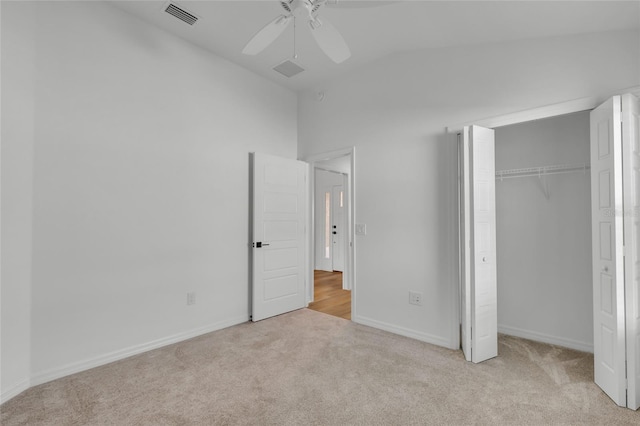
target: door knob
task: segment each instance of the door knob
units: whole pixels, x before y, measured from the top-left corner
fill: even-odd
[[[608,266],[604,266],[602,269],[603,272],[608,272]]]

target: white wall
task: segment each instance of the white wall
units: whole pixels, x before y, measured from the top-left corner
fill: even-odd
[[[1,2],[1,84],[2,88],[1,109],[1,207],[1,227],[0,324],[0,403],[29,387],[30,375],[30,343],[31,339],[30,318],[32,231],[33,161],[34,137],[34,89],[35,63],[33,5]]]
[[[319,87],[326,95],[320,103],[311,91],[301,95],[299,101],[299,154],[303,156],[353,146],[357,147],[356,188],[356,222],[367,224],[367,235],[357,238],[356,321],[445,346],[456,347],[458,343],[457,271],[456,152],[443,136],[445,126],[514,112],[588,96],[602,96],[615,90],[640,85],[639,38],[638,32],[616,32],[402,53],[391,56]],[[424,293],[423,306],[408,305],[409,290]]]
[[[24,183],[15,183],[17,191],[30,191],[29,182],[33,183],[33,230],[31,304],[31,377],[37,383],[171,341],[248,320],[249,307],[248,288],[249,152],[258,151],[290,158],[297,157],[297,95],[102,2],[40,2],[28,36],[36,42],[25,54],[35,55],[35,78],[28,78],[25,90],[33,92],[35,111],[31,116],[20,110],[2,113],[25,115],[24,120],[33,122],[34,156],[19,159],[33,165],[33,175],[22,169]],[[3,12],[3,23],[18,19],[24,5],[14,5]],[[2,91],[3,105],[12,105],[22,93]],[[186,306],[186,293],[196,291],[196,305]],[[15,83],[3,75],[3,88]],[[26,238],[30,230],[26,229],[18,238]],[[3,278],[3,289],[12,287]]]
[[[593,312],[591,255],[590,176],[588,172],[546,176],[550,198],[545,197],[541,180],[535,177],[496,180],[498,281],[498,327],[500,332],[557,344],[581,350],[593,351]],[[563,164],[590,163],[589,111],[502,127],[496,129],[496,170]]]

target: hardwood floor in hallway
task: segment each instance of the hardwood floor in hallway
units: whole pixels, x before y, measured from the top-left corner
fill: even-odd
[[[309,305],[309,309],[350,320],[351,318],[351,291],[342,289],[342,272],[331,272],[314,270],[314,302]]]

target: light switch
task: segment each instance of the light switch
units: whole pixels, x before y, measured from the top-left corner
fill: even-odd
[[[355,228],[356,234],[357,235],[366,235],[366,224],[356,224],[356,230]]]

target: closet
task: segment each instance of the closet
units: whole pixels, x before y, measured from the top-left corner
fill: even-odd
[[[593,352],[593,304],[591,270],[590,160],[589,111],[576,113],[502,127],[495,129],[497,289],[498,332],[589,352]]]
[[[595,383],[618,405],[636,410],[640,405],[640,102],[633,94],[615,95],[599,105],[594,103],[589,111],[518,124],[494,129],[476,125],[466,126],[458,135],[460,179],[459,196],[461,345],[467,361],[479,362],[498,356],[497,331],[584,350],[593,345]]]

